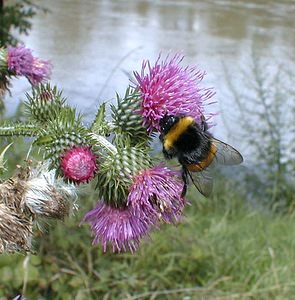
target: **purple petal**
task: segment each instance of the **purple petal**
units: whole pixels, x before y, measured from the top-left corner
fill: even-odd
[[[134,72],[142,98],[141,113],[144,119],[144,125],[148,126],[148,131],[159,130],[159,120],[163,117],[165,113],[177,115],[182,114],[188,114],[194,117],[198,123],[204,111],[204,102],[212,97],[216,93],[211,89],[200,88],[199,84],[202,80],[205,74],[195,67],[188,67],[184,68],[180,66],[183,56],[177,53],[172,59],[168,55],[165,60],[161,61],[160,55],[153,67],[149,61],[143,61],[141,73]]]
[[[127,203],[129,206],[133,207],[136,212],[140,212],[152,220],[157,219],[170,223],[175,223],[180,219],[185,203],[185,202],[181,195],[183,188],[183,181],[181,180],[179,172],[175,172],[164,166],[157,166],[153,168],[143,171],[135,177],[134,182],[129,192]]]
[[[129,251],[134,252],[139,246],[140,240],[149,233],[152,223],[142,215],[137,215],[134,211],[132,207],[116,208],[109,206],[102,201],[101,200],[94,209],[88,212],[84,217],[84,221],[90,223],[94,237],[93,244],[101,244],[105,253],[107,249],[108,244],[112,245],[113,252]]]

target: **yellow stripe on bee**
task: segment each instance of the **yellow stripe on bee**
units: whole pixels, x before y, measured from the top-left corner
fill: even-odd
[[[180,136],[186,131],[189,126],[195,122],[193,118],[191,117],[183,117],[185,118],[181,118],[176,124],[175,123],[172,127],[166,135],[165,134],[164,141],[164,148],[167,150],[171,149]]]

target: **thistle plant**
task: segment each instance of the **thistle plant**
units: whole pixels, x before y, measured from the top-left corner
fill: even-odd
[[[71,107],[58,88],[42,82],[49,77],[49,65],[38,59],[38,67],[32,67],[37,60],[33,58],[30,51],[23,47],[17,50],[13,49],[2,49],[2,61],[1,76],[26,76],[33,85],[31,92],[27,94],[26,107],[26,121],[21,123],[5,122],[0,125],[0,136],[5,137],[28,136],[32,137],[32,146],[38,148],[43,155],[43,161],[37,164],[31,163],[21,170],[20,174],[1,183],[0,188],[0,216],[3,220],[0,230],[0,240],[3,244],[2,251],[32,251],[31,242],[36,222],[42,217],[62,219],[68,216],[77,206],[76,194],[80,185],[94,180],[98,202],[96,206],[84,216],[82,223],[89,223],[92,230],[93,244],[101,244],[104,252],[110,247],[114,252],[129,251],[133,252],[139,247],[141,239],[148,235],[152,229],[160,227],[161,223],[176,223],[180,221],[186,201],[182,196],[183,182],[180,171],[171,169],[151,156],[151,141],[159,129],[159,121],[167,112],[179,114],[190,113],[198,122],[205,113],[205,104],[214,94],[213,90],[201,88],[200,82],[205,74],[194,68],[180,66],[183,58],[179,55],[161,60],[160,56],[153,67],[149,61],[143,62],[141,72],[134,72],[136,81],[128,86],[124,96],[117,95],[117,103],[111,106],[111,115],[107,116],[105,103],[101,104],[90,127],[84,125],[82,116]],[[7,229],[4,225],[13,222],[15,228],[20,227],[19,236],[8,238]]]

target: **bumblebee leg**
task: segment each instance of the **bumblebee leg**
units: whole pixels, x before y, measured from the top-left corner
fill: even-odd
[[[183,166],[182,173],[182,179],[184,184],[183,189],[181,195],[181,197],[185,197],[187,191],[188,181],[188,170],[184,167]]]

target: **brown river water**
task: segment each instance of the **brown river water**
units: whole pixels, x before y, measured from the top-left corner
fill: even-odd
[[[45,0],[37,2],[51,11],[47,14],[39,13],[33,20],[33,28],[29,36],[21,38],[28,47],[33,49],[36,56],[51,60],[54,66],[52,81],[62,88],[69,102],[85,114],[87,121],[91,120],[100,101],[114,101],[115,92],[123,93],[129,82],[126,74],[134,70],[139,70],[143,59],[155,60],[161,51],[164,55],[170,52],[174,53],[180,51],[186,56],[184,63],[197,65],[200,69],[208,71],[203,83],[204,86],[215,88],[217,105],[209,109],[221,112],[216,119],[217,125],[213,130],[218,137],[237,144],[236,138],[237,132],[229,135],[229,129],[236,128],[235,124],[226,127],[223,121],[237,115],[236,111],[233,107],[232,96],[229,92],[224,77],[224,68],[226,67],[239,89],[244,90],[243,81],[237,78],[241,68],[245,69],[250,63],[252,49],[256,50],[263,59],[272,63],[282,62],[294,67],[295,51],[295,0],[249,0],[168,1],[162,0],[149,1],[67,0]],[[29,84],[24,80],[14,81],[13,98],[9,99],[8,112],[11,113],[24,92],[29,90]]]

